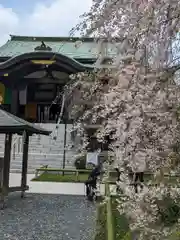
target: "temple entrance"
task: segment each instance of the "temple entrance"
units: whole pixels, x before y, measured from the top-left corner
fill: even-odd
[[[25,105],[27,106],[22,106],[20,107],[21,111],[21,116],[25,119],[31,122],[38,123],[56,123],[58,119],[59,113],[60,115],[60,110],[61,106],[59,104],[45,103],[33,103],[29,104]],[[23,109],[24,107],[25,111],[24,113]]]
[[[21,90],[16,90],[17,94],[16,93],[17,98],[11,103],[15,104],[16,102],[16,116],[17,116],[31,122],[36,123],[53,123],[57,122],[58,117],[60,113],[61,105],[61,98],[60,93],[62,90],[63,85],[55,83],[47,84],[49,83],[35,83],[33,84],[29,84],[25,89]],[[2,104],[3,109],[9,112],[11,112],[11,104]]]
[[[59,104],[49,104],[41,103],[37,105],[37,122],[42,123],[56,123],[58,119],[59,113],[60,115],[60,108]]]
[[[61,92],[61,87],[57,84],[49,84],[52,87],[48,90],[38,89],[44,85],[45,85],[46,88],[49,88],[48,84],[37,84],[32,84],[25,89],[20,91],[18,91],[18,97],[16,111],[17,109],[16,116],[17,116],[31,122],[38,123],[53,123],[57,122],[58,117],[60,113],[61,105],[61,97],[59,96],[59,92]],[[3,104],[3,109],[7,111],[11,112],[11,105],[9,104]],[[55,98],[56,100],[58,95],[58,101],[54,102]]]
[[[54,101],[63,87],[58,84],[52,84],[54,83],[48,84],[43,83],[39,84],[35,83],[28,86],[26,110],[26,119],[36,122],[41,123],[53,123],[57,122],[57,119],[60,112],[60,108],[61,100],[59,96],[58,101],[59,102],[54,102]]]

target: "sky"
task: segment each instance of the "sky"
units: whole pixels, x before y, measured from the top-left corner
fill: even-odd
[[[69,36],[69,31],[80,21],[79,16],[90,9],[91,4],[93,0],[0,0],[0,45],[2,45],[9,39],[10,39],[9,35],[37,36]]]

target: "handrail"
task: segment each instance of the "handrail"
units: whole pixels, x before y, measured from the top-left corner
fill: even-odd
[[[15,145],[17,141],[18,137],[17,135],[12,144],[12,154],[14,161],[15,159]]]
[[[14,147],[17,141],[18,137],[17,135],[12,143],[12,149]]]
[[[12,152],[13,150],[12,154],[14,161],[15,159],[16,148],[16,144],[19,140],[18,147],[18,151],[16,152],[20,153],[21,149],[20,148],[20,136],[16,136],[16,137],[13,142],[12,145]]]

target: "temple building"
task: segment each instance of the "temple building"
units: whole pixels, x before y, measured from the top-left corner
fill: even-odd
[[[28,157],[28,171],[33,173],[38,166],[47,165],[52,168],[73,167],[75,158],[77,151],[76,145],[79,141],[72,136],[71,132],[73,120],[69,114],[67,114],[69,102],[67,100],[63,109],[63,113],[60,124],[56,124],[57,120],[62,104],[62,90],[70,81],[70,75],[81,72],[92,71],[97,63],[100,67],[105,68],[106,64],[116,52],[116,48],[115,44],[110,44],[103,40],[100,44],[95,42],[93,38],[45,37],[15,36],[13,35],[4,45],[0,47],[0,103],[2,108],[19,117],[39,125],[45,129],[53,133],[49,136],[32,135],[29,140],[30,145]],[[12,142],[12,152],[11,171],[21,172],[22,168],[22,155],[23,137],[14,135]],[[0,141],[0,157],[4,155],[4,140],[5,136],[1,134]],[[100,52],[101,59],[98,58]],[[55,101],[59,104],[54,104]]]
[[[36,123],[51,123],[55,122],[57,117],[56,114],[59,110],[56,105],[51,104],[61,91],[64,85],[66,85],[69,81],[69,75],[86,71],[91,71],[97,59],[98,53],[98,44],[94,42],[94,38],[79,38],[57,37],[40,37],[18,36],[11,35],[9,40],[0,48],[0,95],[2,98],[2,107],[17,116]],[[113,45],[104,48],[105,59],[109,59],[113,53]]]

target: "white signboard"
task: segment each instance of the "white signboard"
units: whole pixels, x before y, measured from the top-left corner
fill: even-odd
[[[97,152],[88,152],[86,156],[86,164],[91,164],[89,163],[96,165],[98,165],[98,157],[99,153]]]

